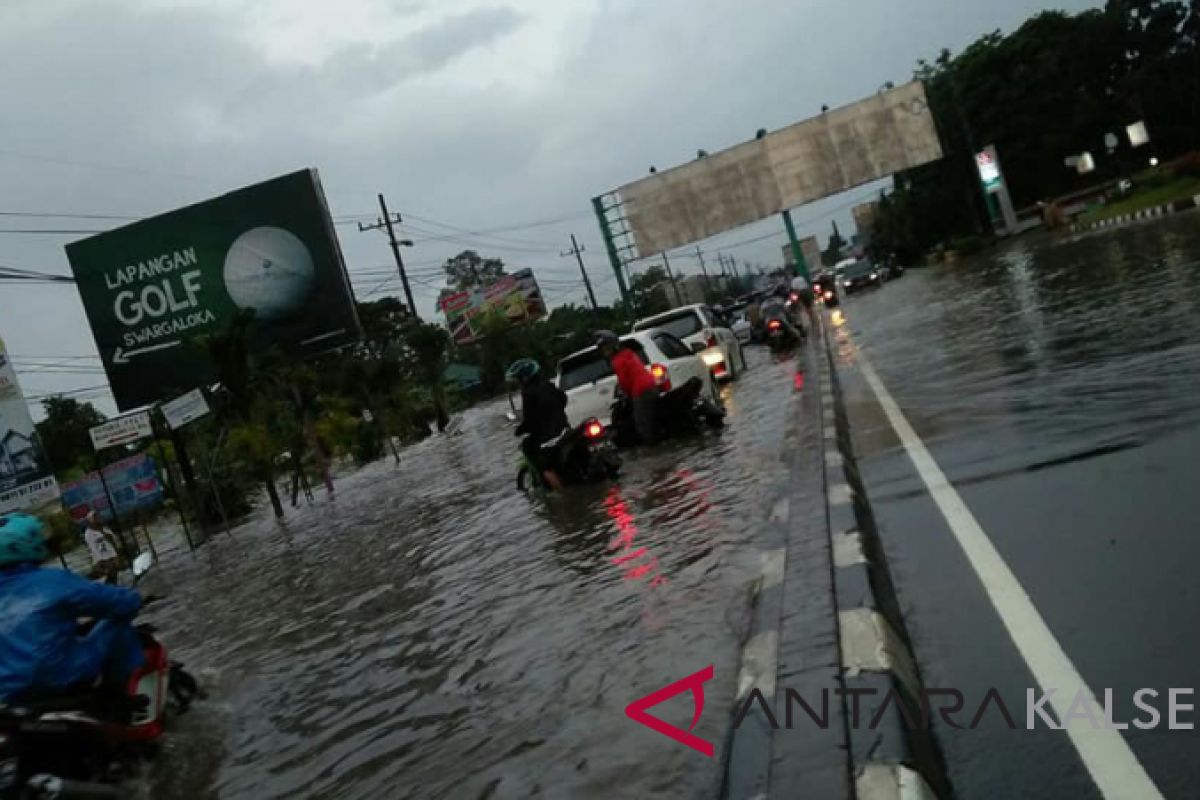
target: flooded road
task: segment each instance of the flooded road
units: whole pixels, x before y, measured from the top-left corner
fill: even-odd
[[[1163,719],[1155,730],[1128,729],[1122,734],[1164,797],[1195,798],[1200,780],[1200,739],[1195,730],[1167,730],[1168,689],[1200,685],[1200,649],[1193,631],[1200,612],[1200,543],[1195,506],[1200,477],[1200,217],[1188,216],[1081,239],[1029,237],[957,265],[910,271],[899,281],[846,302],[844,333],[861,349],[1031,599],[1059,643],[1098,698],[1113,689],[1115,722],[1148,717],[1131,704],[1134,691],[1154,688]],[[927,687],[957,687],[967,696],[968,720],[989,688],[999,688],[1020,729],[1010,730],[994,712],[975,731],[936,725],[956,789],[965,798],[1089,798],[1101,796],[1064,732],[1025,730],[1026,688],[1038,686],[886,421],[865,411],[861,455],[882,537]],[[1178,719],[1194,726],[1197,714],[1188,707]]]
[[[201,674],[212,698],[183,720],[152,794],[157,798],[337,798],[712,797],[721,785],[721,756],[707,760],[625,719],[628,702],[711,663],[720,678],[707,687],[712,708],[730,708],[756,567],[756,543],[770,510],[766,476],[779,471],[782,430],[792,394],[795,365],[748,349],[751,369],[724,393],[730,421],[725,430],[643,453],[627,454],[620,485],[576,490],[560,497],[529,497],[514,490],[518,448],[502,401],[466,412],[459,436],[438,436],[403,452],[400,466],[383,460],[338,481],[336,497],[290,513],[285,525],[262,520],[217,537],[193,557],[179,552],[153,576],[170,597],[152,616],[182,660]],[[695,732],[719,744],[728,721],[722,713],[709,713]],[[664,706],[663,718],[686,727],[691,717],[688,697]]]

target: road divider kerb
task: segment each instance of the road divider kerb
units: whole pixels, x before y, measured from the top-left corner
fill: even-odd
[[[1194,209],[1200,207],[1200,194],[1190,198],[1186,198],[1169,203],[1154,206],[1131,213],[1114,216],[1091,223],[1080,223],[1072,224],[1069,228],[1070,233],[1081,233],[1119,227],[1146,220],[1167,216]]]
[[[902,800],[937,800],[936,796],[919,773],[903,765],[888,765],[874,764],[866,767],[856,780],[856,790],[857,800],[891,800],[895,798]]]
[[[908,648],[899,638],[882,614],[870,608],[855,608],[838,613],[840,643],[843,667],[848,675],[857,676],[864,672],[892,673],[899,679],[911,697],[919,697],[920,683]]]
[[[863,550],[861,537],[858,531],[848,531],[833,534],[833,544],[834,564],[835,568],[849,567],[859,564],[866,564],[867,560]]]
[[[824,328],[824,355],[828,367],[825,439],[827,449],[823,461],[832,546],[841,678],[847,689],[872,689],[874,699],[863,702],[862,718],[849,729],[850,766],[857,800],[949,800],[952,793],[941,754],[929,726],[913,729],[896,703],[885,706],[879,695],[893,692],[908,705],[911,718],[924,687],[911,649],[872,512],[855,458],[849,418],[842,401],[840,369],[855,369],[838,363],[834,329]],[[868,727],[866,719],[877,723]]]

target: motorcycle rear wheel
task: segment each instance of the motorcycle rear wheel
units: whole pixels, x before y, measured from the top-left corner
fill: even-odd
[[[525,492],[535,487],[535,483],[531,471],[527,465],[522,465],[518,471],[516,479],[516,486],[518,491]]]

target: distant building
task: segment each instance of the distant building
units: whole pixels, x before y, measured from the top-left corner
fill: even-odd
[[[810,273],[821,268],[821,249],[818,238],[813,235],[800,240],[801,251]],[[785,265],[789,271],[794,271],[795,264],[790,243],[783,245],[782,249]]]
[[[871,229],[880,204],[876,201],[856,205],[852,210],[852,215],[857,231],[858,239],[854,244],[864,247],[869,246]]]

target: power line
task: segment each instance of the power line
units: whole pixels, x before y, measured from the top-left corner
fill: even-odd
[[[101,233],[106,232],[102,229],[24,229],[0,228],[0,234],[29,235],[72,235]]]
[[[106,393],[109,391],[109,384],[105,383],[68,390],[49,392],[38,395],[32,395],[25,397],[26,401],[39,401],[45,399],[54,397],[80,395],[93,392]]]
[[[31,218],[70,219],[78,219],[124,221],[137,221],[143,217],[89,213],[40,212],[0,210],[0,217]]]

